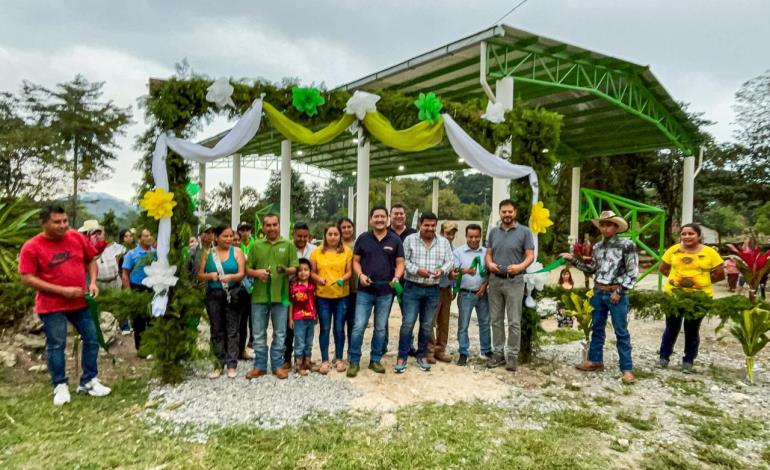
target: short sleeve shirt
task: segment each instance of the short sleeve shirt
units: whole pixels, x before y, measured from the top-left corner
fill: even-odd
[[[349,295],[349,281],[345,281],[341,287],[336,281],[344,276],[346,268],[352,259],[353,254],[349,247],[344,247],[343,252],[339,253],[335,250],[325,250],[318,248],[313,251],[310,256],[311,261],[315,263],[319,276],[323,278],[326,282],[326,286],[317,285],[317,296],[321,298],[332,299],[345,297]]]
[[[710,272],[725,261],[720,256],[712,247],[705,246],[696,253],[688,253],[681,248],[681,244],[676,244],[667,250],[662,257],[662,261],[672,266],[664,291],[669,293],[676,288],[692,291],[701,290],[709,296],[713,296]]]
[[[401,239],[391,231],[387,231],[385,236],[379,241],[372,231],[368,231],[359,236],[355,243],[354,254],[360,256],[362,273],[377,283],[365,287],[359,283],[358,290],[366,292],[376,296],[393,294],[393,290],[388,284],[395,275],[396,258],[404,258],[404,251]]]
[[[272,243],[265,239],[257,239],[252,247],[248,257],[248,267],[252,269],[268,269],[270,276],[269,282],[263,282],[257,279],[253,283],[252,303],[281,303],[284,295],[288,295],[288,285],[289,279],[286,273],[278,273],[277,267],[282,266],[286,268],[298,266],[297,250],[292,242],[285,239],[279,239]]]
[[[46,282],[63,287],[79,287],[85,289],[86,285],[86,266],[96,255],[96,251],[92,244],[86,240],[84,236],[73,230],[69,230],[60,241],[47,238],[41,233],[26,242],[22,247],[19,258],[19,273],[24,274],[31,274]],[[86,298],[69,299],[54,293],[38,291],[36,295],[35,306],[35,313],[42,314],[79,310],[86,307]]]
[[[314,320],[316,316],[315,295],[316,287],[313,283],[302,284],[298,282],[293,282],[290,287],[289,291],[289,295],[292,307],[292,318],[295,320]]]
[[[491,229],[488,236],[487,248],[493,250],[492,256],[493,262],[502,266],[503,270],[508,266],[512,264],[519,264],[525,260],[527,250],[534,250],[534,243],[531,229],[517,222],[514,226],[506,230],[499,226]]]
[[[144,267],[150,264],[155,258],[155,248],[151,247],[149,250],[145,250],[140,246],[138,245],[125,255],[122,268],[126,270],[130,271],[129,278],[130,284],[135,285],[142,285],[142,281],[148,276],[144,271]]]
[[[391,227],[388,227],[388,231],[399,237],[402,242],[403,243],[408,236],[417,233],[417,230],[407,226],[401,234],[396,233]]]

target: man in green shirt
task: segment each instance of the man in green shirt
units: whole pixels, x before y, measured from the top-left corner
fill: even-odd
[[[255,240],[247,258],[247,275],[254,278],[252,297],[252,320],[253,347],[255,352],[254,367],[245,375],[250,380],[266,374],[268,361],[267,332],[268,321],[272,323],[273,335],[270,348],[270,363],[273,374],[280,379],[288,378],[288,371],[282,367],[283,363],[284,344],[288,319],[288,291],[289,277],[295,274],[298,263],[297,253],[291,241],[279,237],[280,225],[278,215],[268,213],[263,219],[262,231],[266,238]]]

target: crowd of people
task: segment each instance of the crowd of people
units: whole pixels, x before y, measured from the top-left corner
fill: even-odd
[[[210,378],[237,377],[238,360],[254,361],[244,377],[251,380],[270,374],[285,380],[293,370],[297,374],[343,372],[352,379],[360,372],[365,330],[373,323],[367,368],[378,374],[387,373],[381,359],[388,353],[397,356],[392,370],[397,374],[407,371],[412,356],[417,367],[427,373],[437,361],[466,366],[473,352],[468,329],[475,310],[479,337],[478,350],[489,368],[502,367],[515,374],[520,344],[526,268],[534,261],[534,238],[528,227],[516,221],[516,207],[510,199],[499,203],[500,224],[491,228],[482,244],[482,226],[471,223],[464,228],[465,244],[452,246],[459,227],[453,222],[444,222],[439,229],[437,215],[427,211],[419,216],[418,231],[406,226],[406,211],[403,205],[373,207],[369,214],[369,229],[356,238],[352,220],[345,218],[324,227],[322,241],[316,246],[306,223],[294,223],[291,240],[280,237],[281,222],[275,213],[263,216],[260,234],[254,234],[252,225],[206,227],[190,241],[189,271],[205,290],[205,304],[216,363]],[[134,246],[135,232],[122,230],[117,241],[105,241],[103,228],[95,221],[87,221],[79,231],[69,230],[66,211],[60,207],[46,207],[39,213],[43,231],[22,246],[19,267],[23,282],[37,290],[35,309],[44,323],[49,370],[54,388],[54,404],[61,405],[70,400],[64,361],[67,321],[73,324],[83,339],[82,364],[83,372],[77,392],[103,397],[111,391],[97,380],[97,344],[95,327],[86,307],[86,295],[97,296],[100,290],[121,288],[144,292],[145,267],[155,259],[154,237],[147,228],[140,231]],[[606,320],[612,321],[623,381],[634,383],[631,340],[628,328],[628,292],[634,287],[639,271],[635,244],[628,238],[616,236],[628,229],[628,222],[609,210],[593,221],[602,235],[590,258],[561,253],[577,269],[594,276],[593,323],[588,359],[575,366],[582,371],[602,370]],[[724,262],[717,252],[701,243],[699,226],[689,223],[681,228],[681,241],[664,253],[661,271],[668,276],[666,293],[677,289],[700,290],[712,296],[711,283],[724,279]],[[668,318],[661,342],[659,365],[666,368],[683,323],[685,332],[685,352],[681,370],[690,372],[698,350],[700,320]],[[142,358],[141,338],[148,325],[146,316],[138,314],[121,327],[129,335],[133,330],[135,347]],[[448,353],[450,306],[456,299],[458,312],[456,360]],[[402,319],[397,338],[389,338],[388,323],[395,298],[399,302]],[[569,269],[562,270],[559,283],[567,289],[575,286]],[[568,314],[558,312],[559,326],[573,326]],[[311,360],[315,343],[320,351],[320,361]]]

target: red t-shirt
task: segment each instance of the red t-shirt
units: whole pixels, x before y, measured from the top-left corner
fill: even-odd
[[[305,284],[295,282],[290,285],[289,295],[292,305],[292,318],[295,320],[313,320],[316,318],[315,297],[315,285],[311,283]]]
[[[85,289],[86,277],[86,265],[96,256],[96,251],[92,244],[81,234],[73,230],[69,230],[61,240],[52,240],[45,237],[42,233],[37,235],[25,243],[22,247],[19,259],[19,273],[24,274],[31,274],[49,283],[64,287],[80,287]],[[53,293],[38,291],[35,303],[35,312],[41,314],[77,310],[87,307],[85,297],[70,299]]]

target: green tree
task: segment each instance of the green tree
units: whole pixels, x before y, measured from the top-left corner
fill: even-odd
[[[300,219],[309,217],[311,214],[311,194],[307,186],[298,173],[292,170],[291,179],[291,203],[292,223]],[[280,208],[280,196],[281,176],[279,171],[273,171],[269,179],[265,190],[264,199],[265,203],[271,203]],[[281,222],[286,224],[286,221]]]
[[[125,134],[125,129],[131,122],[130,108],[119,108],[111,101],[101,102],[104,82],[90,82],[81,75],[77,75],[73,81],[59,84],[53,90],[27,81],[23,82],[22,91],[23,99],[31,111],[37,115],[40,124],[47,126],[54,132],[63,151],[71,153],[72,159],[66,161],[68,170],[73,174],[72,212],[71,217],[73,225],[77,223],[77,195],[80,182],[104,177],[111,172],[110,162],[117,160],[117,137]]]
[[[232,210],[232,184],[228,184],[224,182],[220,182],[218,186],[211,191],[207,198],[208,213],[207,218],[209,223],[218,224],[229,224],[231,220]],[[241,189],[241,213],[240,220],[245,221],[254,222],[254,215],[262,203],[262,199],[256,189],[252,187],[246,186]]]
[[[701,215],[701,221],[707,226],[713,228],[722,235],[733,235],[741,232],[746,226],[745,220],[734,208],[727,206],[716,206]]]
[[[764,204],[758,208],[754,211],[755,215],[755,222],[754,229],[758,232],[770,235],[770,201]]]
[[[120,229],[117,222],[117,218],[115,212],[111,209],[102,215],[101,225],[104,227],[104,233],[105,237],[109,240],[117,240],[118,235]]]
[[[746,182],[764,187],[766,198],[767,192],[770,188],[770,68],[762,74],[744,83],[736,94],[736,102],[735,106],[737,131],[736,136],[739,142],[746,150],[745,154],[735,162],[734,167]]]

